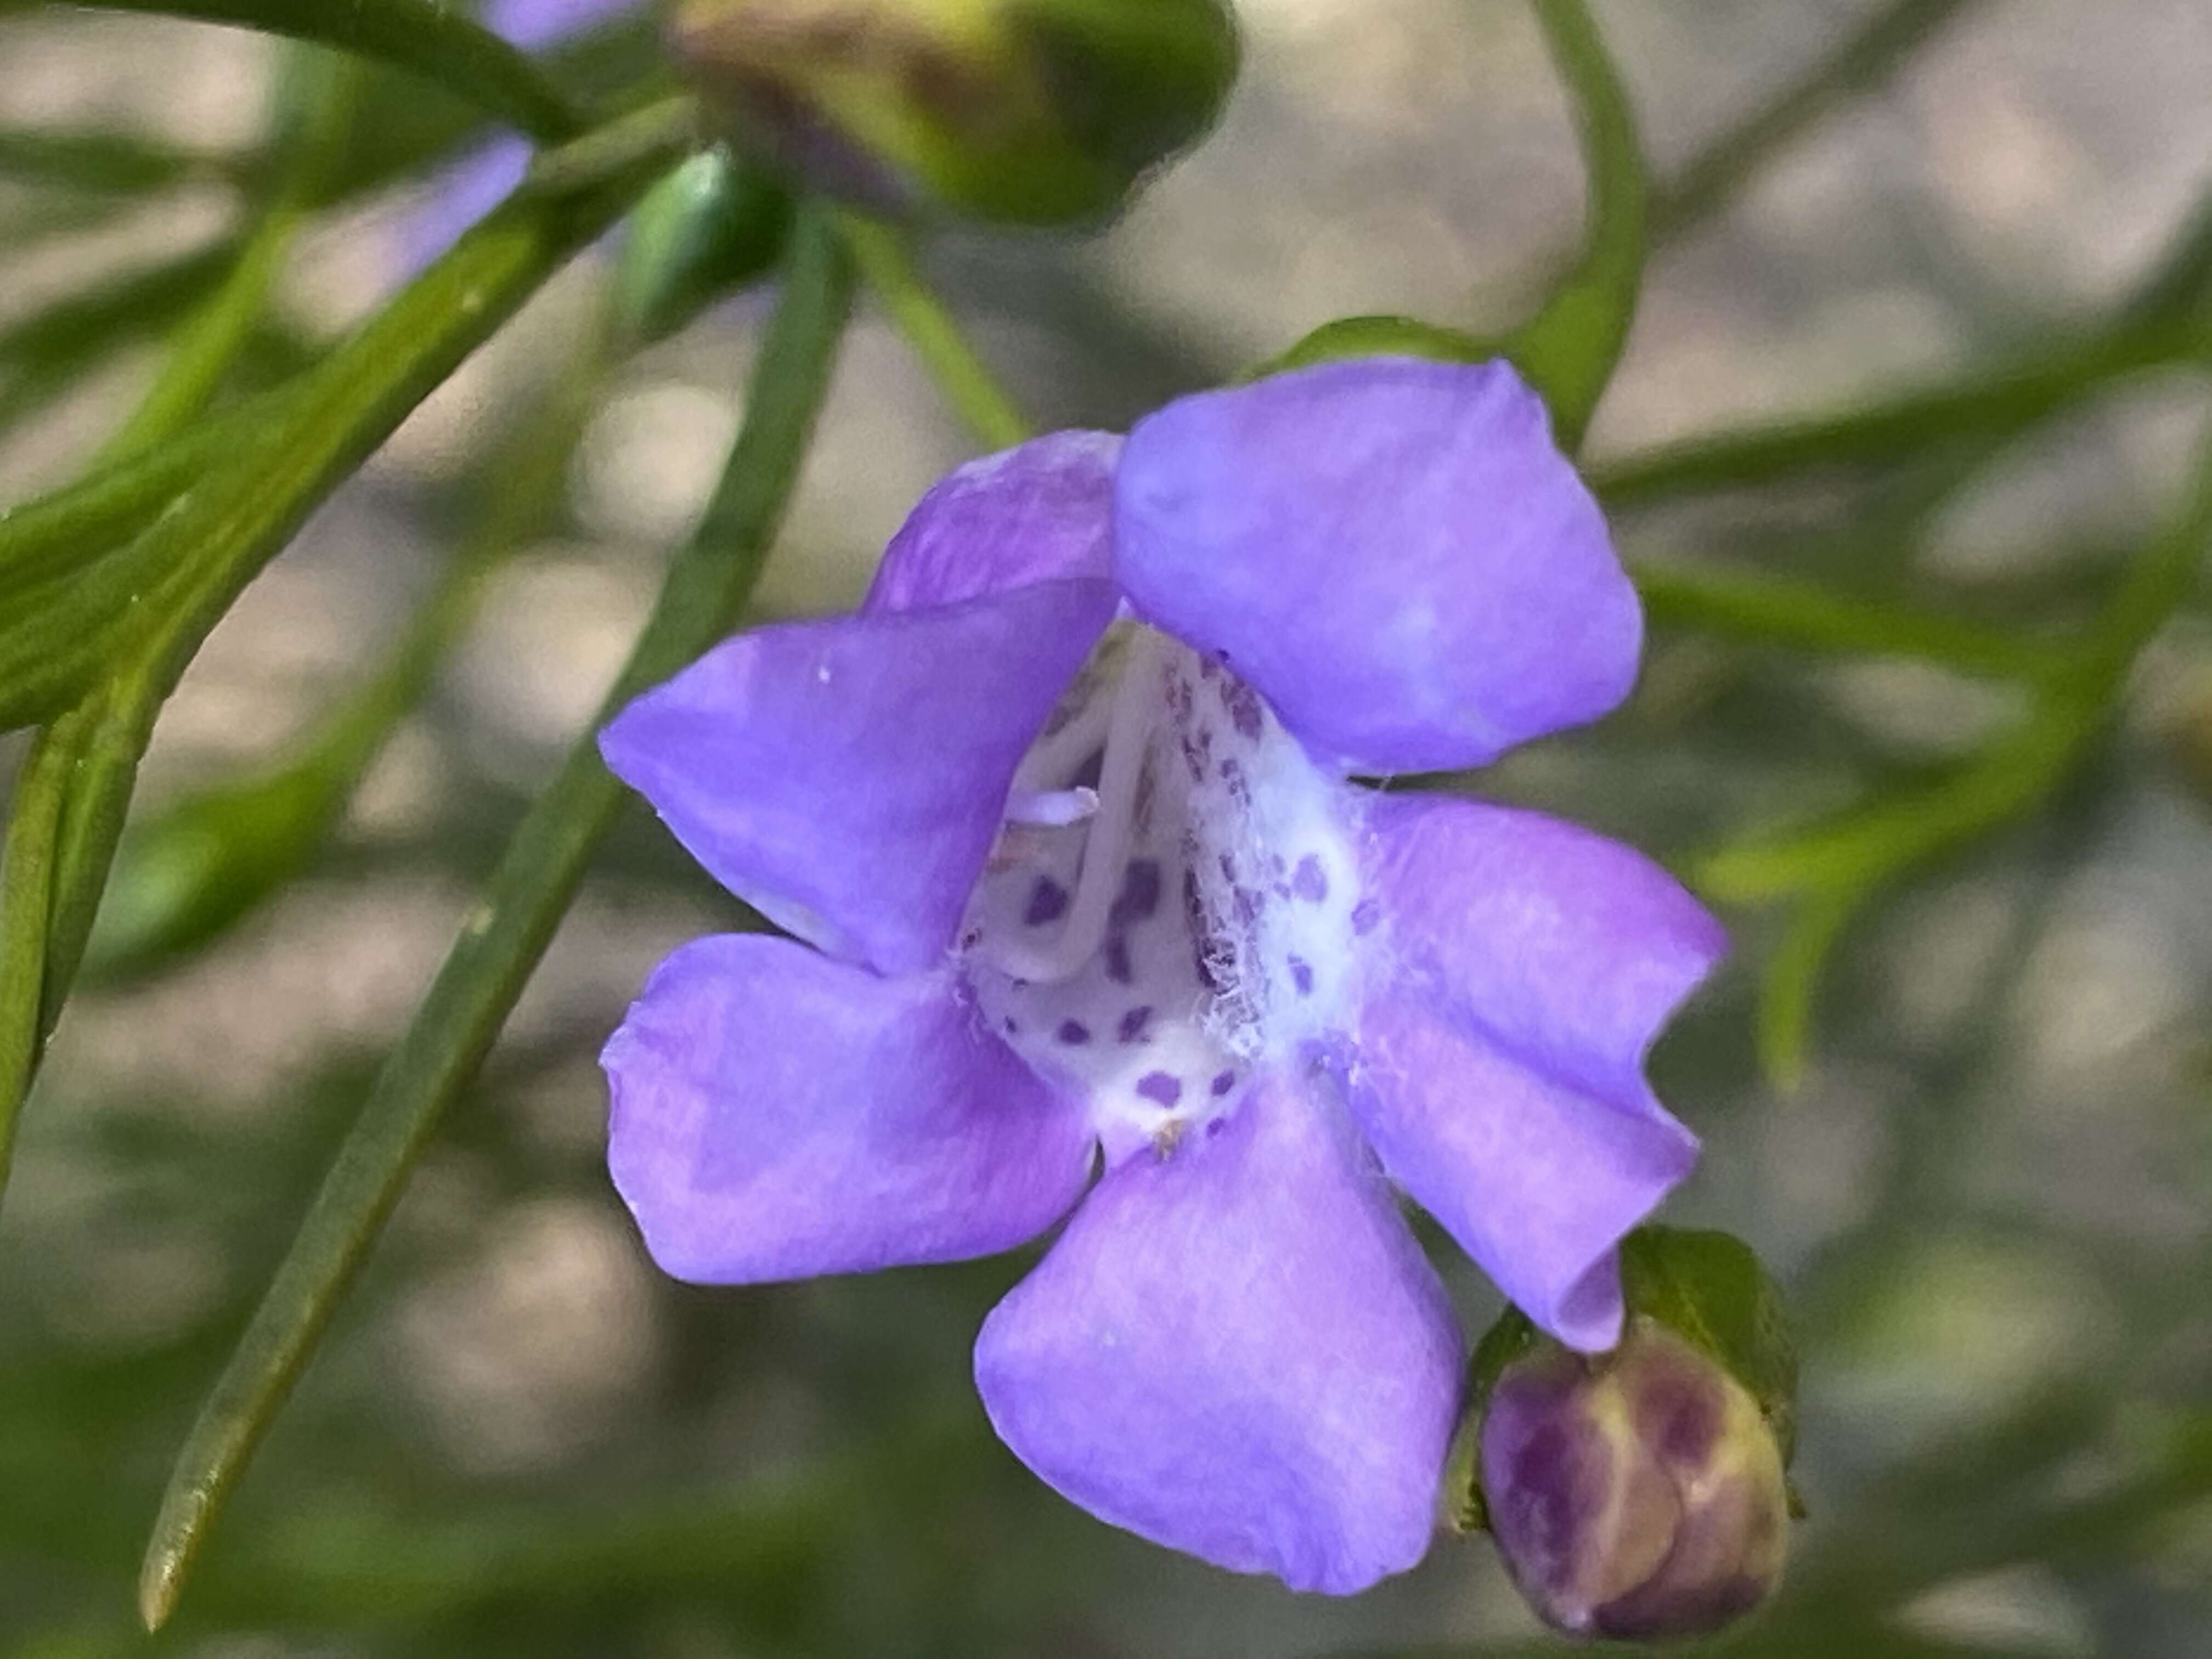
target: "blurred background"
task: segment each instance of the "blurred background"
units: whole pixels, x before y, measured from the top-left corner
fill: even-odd
[[[653,1270],[605,1178],[599,1045],[659,955],[739,914],[640,809],[624,817],[483,1079],[451,1117],[160,1639],[138,1632],[131,1585],[167,1466],[384,1052],[403,1028],[510,827],[604,692],[722,459],[766,296],[744,294],[596,379],[551,511],[518,517],[502,504],[530,421],[583,362],[605,258],[586,256],[428,403],[246,595],[164,713],[138,800],[142,814],[286,759],[379,674],[459,550],[494,537],[419,702],[379,729],[373,765],[307,869],[187,951],[98,953],[26,1115],[0,1234],[0,1656],[626,1655],[1263,1656],[1514,1652],[1547,1646],[1480,1540],[1441,1542],[1418,1571],[1345,1602],[1230,1577],[1112,1531],[1054,1497],[994,1442],[968,1380],[973,1332],[1027,1258],[738,1291],[678,1286]],[[2115,727],[2027,814],[1911,871],[1853,915],[1820,979],[1802,1077],[1784,1090],[1759,1064],[1755,1008],[1787,912],[1728,908],[1739,951],[1657,1054],[1661,1091],[1708,1147],[1672,1218],[1741,1232],[1785,1283],[1805,1362],[1793,1577],[1745,1655],[2212,1655],[2212,626],[2192,602],[2133,667]],[[1629,354],[1589,436],[1594,475],[1626,480],[1655,445],[1867,405],[2096,343],[2154,286],[2212,193],[2212,9],[2196,0],[1883,5],[1649,0],[1599,5],[1662,182],[1811,77],[1877,15],[1920,13],[1907,39],[1736,175],[1670,196]],[[1239,0],[1248,62],[1219,131],[1095,238],[946,234],[927,264],[987,356],[1042,423],[1115,426],[1350,313],[1402,312],[1482,331],[1516,321],[1576,241],[1583,183],[1565,105],[1526,9],[1492,0]],[[234,30],[61,9],[0,16],[0,502],[65,482],[131,410],[173,327],[218,278],[255,191],[285,47]],[[2204,352],[2101,382],[2002,444],[1930,429],[1901,453],[1744,490],[1620,493],[1615,524],[1633,558],[1787,574],[2064,642],[2185,493],[2207,406]],[[2020,689],[1878,652],[1839,657],[1668,625],[1662,611],[1636,701],[1595,731],[1539,745],[1468,785],[1587,820],[1683,867],[1747,836],[1938,775],[2028,714]],[[848,605],[914,498],[973,446],[885,321],[860,319],[757,609],[784,616]],[[443,94],[379,71],[331,193],[287,259],[251,371],[271,380],[365,315],[403,277],[469,118]],[[570,55],[580,76],[643,62],[650,36],[617,27]],[[1437,1250],[1473,1330],[1496,1310],[1477,1274]],[[40,165],[53,137],[100,139],[106,172]]]

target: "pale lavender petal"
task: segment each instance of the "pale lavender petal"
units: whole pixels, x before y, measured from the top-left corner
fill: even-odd
[[[927,971],[942,962],[1000,824],[1014,769],[1111,617],[1116,600],[1109,583],[1079,580],[1045,583],[945,608],[767,627],[727,641],[669,683],[636,699],[601,734],[600,747],[611,770],[647,797],[692,855],[731,890],[809,941],[889,974]]]
[[[1364,1164],[1348,1127],[1279,1078],[1259,1085],[1232,1115],[1186,1138],[1166,1156],[1142,1152],[1115,1167],[1086,1200],[1044,1261],[988,1318],[976,1348],[977,1384],[994,1427],[1011,1449],[1048,1484],[1106,1521],[1233,1571],[1273,1573],[1293,1588],[1348,1595],[1417,1563],[1430,1540],[1442,1465],[1457,1403],[1461,1341],[1442,1287],[1407,1230],[1386,1185]]]
[[[938,483],[923,498],[887,549],[863,610],[879,612],[947,604],[1041,581],[1070,578],[1111,579],[1111,514],[1113,477],[1122,441],[1115,434],[1073,429],[1056,433],[963,465]]]
[[[1723,927],[1669,873],[1630,847],[1581,827],[1536,812],[1449,796],[1404,793],[1366,798],[1363,855],[1371,896],[1388,918],[1397,976],[1481,1025],[1516,1054],[1579,1086],[1638,1111],[1653,1105],[1642,1074],[1644,1054],[1674,1011],[1727,952]]]
[[[585,30],[622,13],[637,9],[641,0],[488,0],[483,16],[486,26],[518,46],[532,51]]]
[[[523,137],[505,133],[442,168],[431,182],[427,202],[407,214],[398,227],[398,281],[410,279],[449,249],[466,230],[495,208],[523,180],[532,148]],[[635,7],[640,0],[489,0],[482,15],[485,26],[520,46],[532,50],[545,46]]]
[[[951,974],[888,981],[782,939],[757,935],[706,937],[677,951],[655,972],[601,1057],[611,1087],[609,1168],[657,1263],[679,1279],[744,1283],[975,1256],[1017,1245],[1051,1224],[1079,1195],[1092,1163],[1092,1139],[1073,1103],[1057,1098],[956,999]]]
[[[1135,426],[1124,449],[1115,498],[1117,567],[1125,589],[1145,617],[1233,666],[1322,760],[1360,773],[1417,772],[1479,765],[1522,741],[1595,719],[1617,705],[1633,684],[1641,637],[1641,613],[1594,499],[1553,442],[1542,404],[1504,362],[1470,365],[1381,357],[1328,364],[1176,401]]]
[[[1386,1169],[1539,1324],[1579,1348],[1602,1349],[1616,1340],[1621,1315],[1613,1248],[1690,1170],[1697,1142],[1656,1101],[1643,1075],[1644,1053],[1670,1014],[1725,950],[1720,927],[1669,876],[1628,848],[1539,814],[1437,797],[1395,796],[1370,802],[1365,851],[1370,895],[1387,921],[1386,964],[1359,1020],[1353,1107]]]
[[[1622,1312],[1613,1248],[1687,1174],[1696,1158],[1695,1139],[1662,1112],[1647,1117],[1623,1112],[1531,1066],[1486,1035],[1415,1003],[1382,1000],[1368,1008],[1358,1026],[1359,1062],[1352,1079],[1352,1108],[1385,1170],[1408,1194],[1436,1217],[1501,1289],[1539,1325],[1578,1349],[1602,1350],[1618,1340]]]
[[[398,226],[397,280],[411,279],[450,249],[465,231],[495,208],[520,184],[528,165],[532,148],[524,138],[503,134],[441,169],[431,182],[426,200],[403,216]]]

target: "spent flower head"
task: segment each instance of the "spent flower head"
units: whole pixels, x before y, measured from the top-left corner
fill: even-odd
[[[613,1176],[659,1263],[684,1279],[742,1283],[975,1256],[1063,1230],[981,1331],[975,1375],[993,1425],[1032,1470],[1102,1518],[1224,1566],[1342,1594],[1413,1565],[1425,1550],[1460,1393],[1462,1338],[1392,1188],[1426,1207],[1539,1326],[1579,1350],[1611,1346],[1624,1318],[1614,1246],[1691,1168],[1696,1145],[1644,1080],[1645,1048],[1724,948],[1719,927],[1667,874],[1629,848],[1539,814],[1445,796],[1376,793],[1352,778],[1467,768],[1612,708],[1634,679],[1641,617],[1594,501],[1553,443],[1541,405],[1510,368],[1385,358],[1328,365],[1171,403],[1128,434],[1060,433],[960,469],[930,491],[895,539],[859,613],[745,633],[630,706],[603,734],[603,752],[717,878],[796,937],[709,937],[665,961],[607,1048]]]

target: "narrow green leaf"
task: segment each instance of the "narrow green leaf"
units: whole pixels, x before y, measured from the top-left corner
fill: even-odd
[[[550,185],[533,177],[285,398],[285,420],[263,441],[218,462],[131,542],[82,575],[32,586],[0,642],[42,644],[51,661],[82,666],[86,651],[96,651],[98,676],[65,721],[86,721],[53,845],[36,1045],[52,1027],[82,959],[119,838],[138,764],[160,708],[198,646],[234,597],[322,500],[568,257],[595,235],[690,143],[688,108],[633,117],[593,146],[598,169],[574,163]],[[18,700],[42,671],[0,654],[0,689]],[[110,615],[84,623],[71,608],[83,592],[113,604]],[[27,1069],[4,1103],[12,1112],[28,1082]]]
[[[890,226],[849,213],[841,219],[842,234],[860,273],[955,412],[988,450],[1017,446],[1032,434],[1030,422],[1007,398],[955,319],[922,276],[906,234]]]
[[[1810,470],[1897,461],[1962,440],[2010,437],[2104,390],[2119,378],[2163,366],[2212,360],[2212,318],[2159,317],[2032,355],[1965,380],[1837,415],[1771,423],[1663,446],[1592,470],[1591,485],[1610,508],[1634,507],[1688,493],[1763,484]]]
[[[169,436],[200,416],[233,369],[263,317],[283,261],[331,173],[353,118],[364,70],[357,61],[311,47],[294,51],[282,88],[285,111],[276,130],[283,170],[222,285],[171,342],[162,367],[140,404],[101,453],[107,457],[128,454]]]
[[[1404,356],[1443,362],[1477,362],[1499,356],[1504,348],[1500,343],[1482,340],[1461,331],[1400,315],[1371,315],[1336,319],[1311,331],[1291,347],[1237,376],[1240,383],[1320,363],[1374,356]]]
[[[98,469],[76,483],[20,506],[0,508],[0,613],[18,617],[26,610],[25,592],[35,586],[81,571],[134,536],[218,459],[259,440],[284,418],[287,397],[297,394],[297,387],[251,399],[196,423],[191,430],[156,447]]]
[[[560,143],[581,135],[589,123],[518,48],[462,15],[429,0],[77,0],[103,9],[173,15],[200,21],[238,26],[340,48],[388,63],[432,81],[544,143]],[[0,15],[36,9],[42,0],[0,0]]]
[[[1653,623],[1711,632],[1752,643],[1824,653],[1905,656],[1978,677],[2035,681],[2050,678],[2070,659],[2063,649],[1958,618],[1889,602],[1863,600],[1827,590],[1804,580],[1746,566],[1644,560],[1632,562],[1631,572]]]
[[[252,912],[313,860],[365,770],[398,723],[413,710],[476,610],[491,571],[530,537],[558,501],[561,481],[588,423],[605,371],[605,353],[598,339],[579,349],[562,387],[526,416],[512,440],[497,445],[483,465],[480,499],[436,585],[417,609],[375,673],[338,705],[283,764],[191,795],[126,832],[88,946],[87,973],[103,976],[140,973],[204,945]]]
[[[1846,926],[1872,895],[1867,886],[1839,886],[1807,893],[1792,913],[1780,943],[1760,966],[1753,1036],[1760,1068],[1770,1086],[1783,1094],[1794,1093],[1802,1083],[1813,1039],[1814,1008],[1826,964]]]
[[[1679,237],[1735,198],[1767,161],[1845,101],[1886,80],[1922,45],[1978,0],[1891,0],[1805,74],[1711,142],[1655,193],[1650,220],[1655,245]]]
[[[57,186],[72,191],[131,194],[164,189],[199,174],[218,178],[234,169],[228,157],[171,147],[152,138],[132,134],[59,132],[0,128],[0,175],[18,185]]]
[[[674,100],[583,142],[599,148],[550,176],[537,173],[308,377],[270,439],[219,464],[129,545],[110,555],[78,582],[47,586],[26,595],[0,639],[0,690],[21,676],[39,686],[36,670],[3,654],[9,640],[52,650],[61,665],[79,641],[91,641],[133,664],[132,672],[164,696],[204,637],[240,591],[334,488],[386,439],[404,416],[576,250],[593,238],[690,144],[690,106]]]
[[[82,752],[83,720],[64,719],[39,735],[18,772],[11,798],[5,846],[0,852],[0,1188],[5,1185],[20,1104],[28,1089],[45,1038],[42,1003],[46,969],[48,927],[57,877],[57,853],[67,794]]]
[[[621,807],[623,793],[598,758],[595,720],[526,816],[399,1047],[392,1053],[268,1292],[182,1449],[156,1520],[141,1578],[141,1610],[150,1628],[167,1620],[210,1527],[374,1241],[443,1113],[476,1073],[565,912],[596,843]],[[689,661],[732,625],[757,578],[798,474],[849,308],[852,279],[841,240],[823,217],[805,213],[794,233],[781,301],[754,374],[744,422],[716,494],[690,545],[672,565],[656,607],[605,707],[606,714]]]
[[[1535,15],[1571,99],[1589,182],[1588,230],[1579,258],[1536,315],[1506,337],[1505,352],[1545,397],[1563,447],[1577,449],[1625,346],[1638,297],[1646,250],[1648,182],[1632,106],[1598,29],[1582,0],[1534,0]]]

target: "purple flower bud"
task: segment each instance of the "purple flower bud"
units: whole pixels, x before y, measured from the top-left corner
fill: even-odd
[[[1786,1551],[1789,1503],[1781,1451],[1753,1397],[1717,1362],[1650,1318],[1636,1316],[1620,1346],[1604,1355],[1582,1355],[1546,1337],[1504,1369],[1490,1396],[1480,1434],[1480,1474],[1492,1532],[1516,1585],[1545,1622],[1570,1634],[1644,1640],[1709,1634],[1761,1604],[1779,1582]]]

